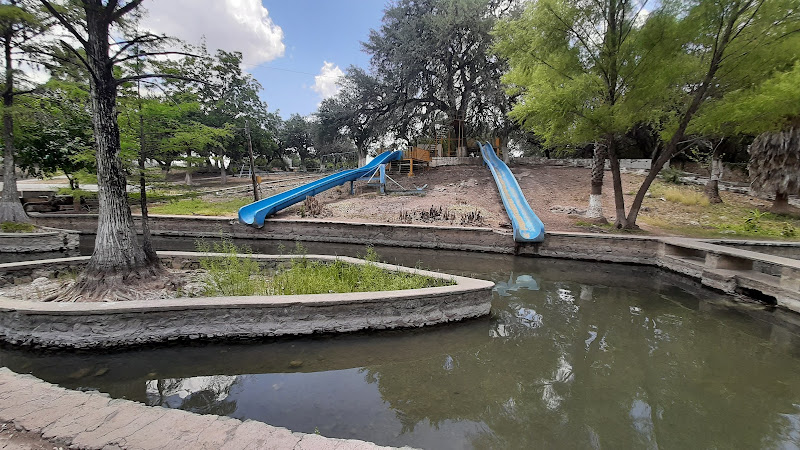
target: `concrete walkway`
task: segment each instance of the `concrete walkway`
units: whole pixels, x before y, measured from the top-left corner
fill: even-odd
[[[386,448],[362,441],[327,438],[312,434],[294,433],[284,428],[279,428],[255,421],[246,421],[211,415],[200,415],[179,410],[147,406],[127,400],[111,399],[106,394],[72,391],[56,386],[28,375],[19,375],[5,368],[0,368],[0,423],[37,434],[57,447],[61,446],[73,449],[301,449],[361,450]]]

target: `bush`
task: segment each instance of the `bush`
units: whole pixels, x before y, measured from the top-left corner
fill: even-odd
[[[682,173],[679,169],[675,169],[670,167],[671,168],[662,169],[659,174],[664,181],[668,183],[675,184],[683,184],[681,180]]]

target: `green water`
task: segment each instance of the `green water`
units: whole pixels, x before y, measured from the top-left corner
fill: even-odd
[[[381,254],[391,261],[495,280],[492,317],[425,329],[236,343],[175,346],[99,354],[34,352],[12,349],[0,349],[0,365],[71,388],[92,389],[148,404],[255,420],[304,432],[318,431],[324,436],[363,439],[381,444],[436,449],[459,448],[800,448],[800,342],[796,317],[758,305],[740,306],[679,276],[646,268],[476,254],[381,249]],[[357,253],[359,249],[350,248],[339,253]]]

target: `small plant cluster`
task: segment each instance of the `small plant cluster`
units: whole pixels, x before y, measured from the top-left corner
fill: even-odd
[[[7,222],[3,222],[0,226],[0,231],[7,233],[27,233],[35,231],[35,226],[29,223]]]
[[[235,246],[229,239],[223,239],[212,244],[201,241],[197,243],[197,251],[218,253],[200,258],[200,267],[206,270],[204,296],[290,295],[398,290],[453,285],[452,281],[405,272],[394,272],[378,267],[379,256],[373,247],[368,247],[364,258],[367,264],[353,264],[337,260],[333,262],[312,261],[305,257],[306,249],[298,242],[293,253],[299,257],[292,259],[290,264],[273,272],[263,268],[256,260],[250,257],[252,250]]]
[[[476,211],[461,214],[461,225],[465,225],[484,226],[485,222],[479,210],[474,210]]]
[[[753,232],[758,232],[762,227],[761,223],[761,219],[765,217],[769,213],[762,212],[756,209],[748,211],[748,217],[746,218],[742,227],[744,231]]]
[[[300,209],[299,214],[302,218],[307,216],[316,217],[322,214],[322,204],[313,196],[307,196],[304,201]]]
[[[426,210],[421,209],[409,212],[407,211],[401,211],[399,219],[401,223],[412,223],[415,219],[427,223],[431,223],[437,221],[442,221],[451,222],[455,221],[457,217],[455,212],[451,212],[446,208],[432,206]]]

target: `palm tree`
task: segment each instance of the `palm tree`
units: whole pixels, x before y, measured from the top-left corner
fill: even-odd
[[[772,213],[797,213],[798,209],[788,206],[788,195],[800,192],[800,127],[797,118],[792,124],[781,131],[763,133],[756,138],[749,148],[750,160],[748,166],[753,189],[762,192],[775,193],[775,199],[771,208]]]

